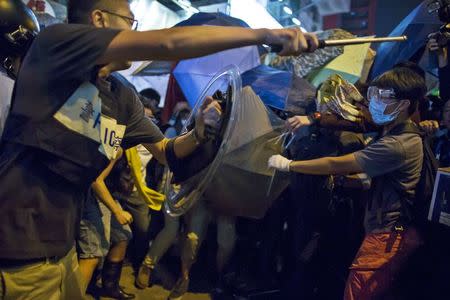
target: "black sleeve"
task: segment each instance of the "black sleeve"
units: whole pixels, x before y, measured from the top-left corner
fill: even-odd
[[[120,31],[107,29],[98,29],[91,26],[74,24],[58,24],[44,29],[36,38],[24,59],[17,80],[17,91],[14,103],[13,109],[14,113],[36,119],[43,119],[55,113],[82,83],[91,79],[97,67],[97,61],[107,48],[110,43]]]
[[[125,149],[141,144],[151,144],[156,143],[164,139],[164,136],[159,129],[153,122],[153,121],[145,116],[144,112],[144,108],[137,95],[133,90],[131,98],[128,102],[128,109],[129,117],[122,145]]]
[[[60,24],[48,27],[39,34],[33,46],[39,54],[39,65],[48,71],[48,78],[50,81],[69,80],[75,80],[89,76],[96,65],[97,61],[107,48],[115,36],[120,32],[119,30],[95,28],[89,25],[73,24]]]

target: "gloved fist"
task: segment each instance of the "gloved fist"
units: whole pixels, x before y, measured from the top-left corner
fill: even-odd
[[[292,161],[280,155],[274,155],[270,157],[268,161],[268,166],[269,168],[273,168],[280,171],[285,172],[289,172],[290,170],[290,164]]]

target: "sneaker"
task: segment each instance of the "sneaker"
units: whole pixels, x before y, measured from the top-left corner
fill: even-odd
[[[180,278],[176,283],[171,292],[168,298],[168,300],[178,300],[182,299],[182,296],[188,291],[189,285],[189,278],[185,279],[184,278]]]

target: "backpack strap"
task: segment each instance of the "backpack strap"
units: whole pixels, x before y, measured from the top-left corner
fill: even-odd
[[[408,122],[404,122],[397,125],[388,132],[387,135],[399,135],[407,133],[411,133],[416,134],[423,138],[425,134],[416,124],[411,121],[406,121]]]

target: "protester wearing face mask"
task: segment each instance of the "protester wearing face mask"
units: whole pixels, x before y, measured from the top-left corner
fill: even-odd
[[[414,195],[416,186],[419,181],[423,160],[422,141],[418,132],[407,131],[403,128],[415,128],[411,118],[417,107],[418,102],[426,92],[425,82],[417,73],[407,68],[399,67],[386,72],[374,80],[368,89],[369,108],[373,121],[383,127],[380,138],[362,150],[347,155],[336,157],[327,157],[306,161],[292,161],[280,155],[272,156],[267,165],[280,171],[319,175],[329,175],[366,173],[372,179],[371,196],[367,204],[365,219],[366,236],[351,266],[345,290],[345,299],[373,299],[390,295],[393,281],[409,256],[421,243],[421,239],[407,215],[409,208],[404,200]]]
[[[179,135],[186,124],[189,116],[190,114],[190,110],[187,104],[185,105],[179,105],[175,109],[174,113],[169,122],[170,127],[165,131],[165,136],[170,137]]]

